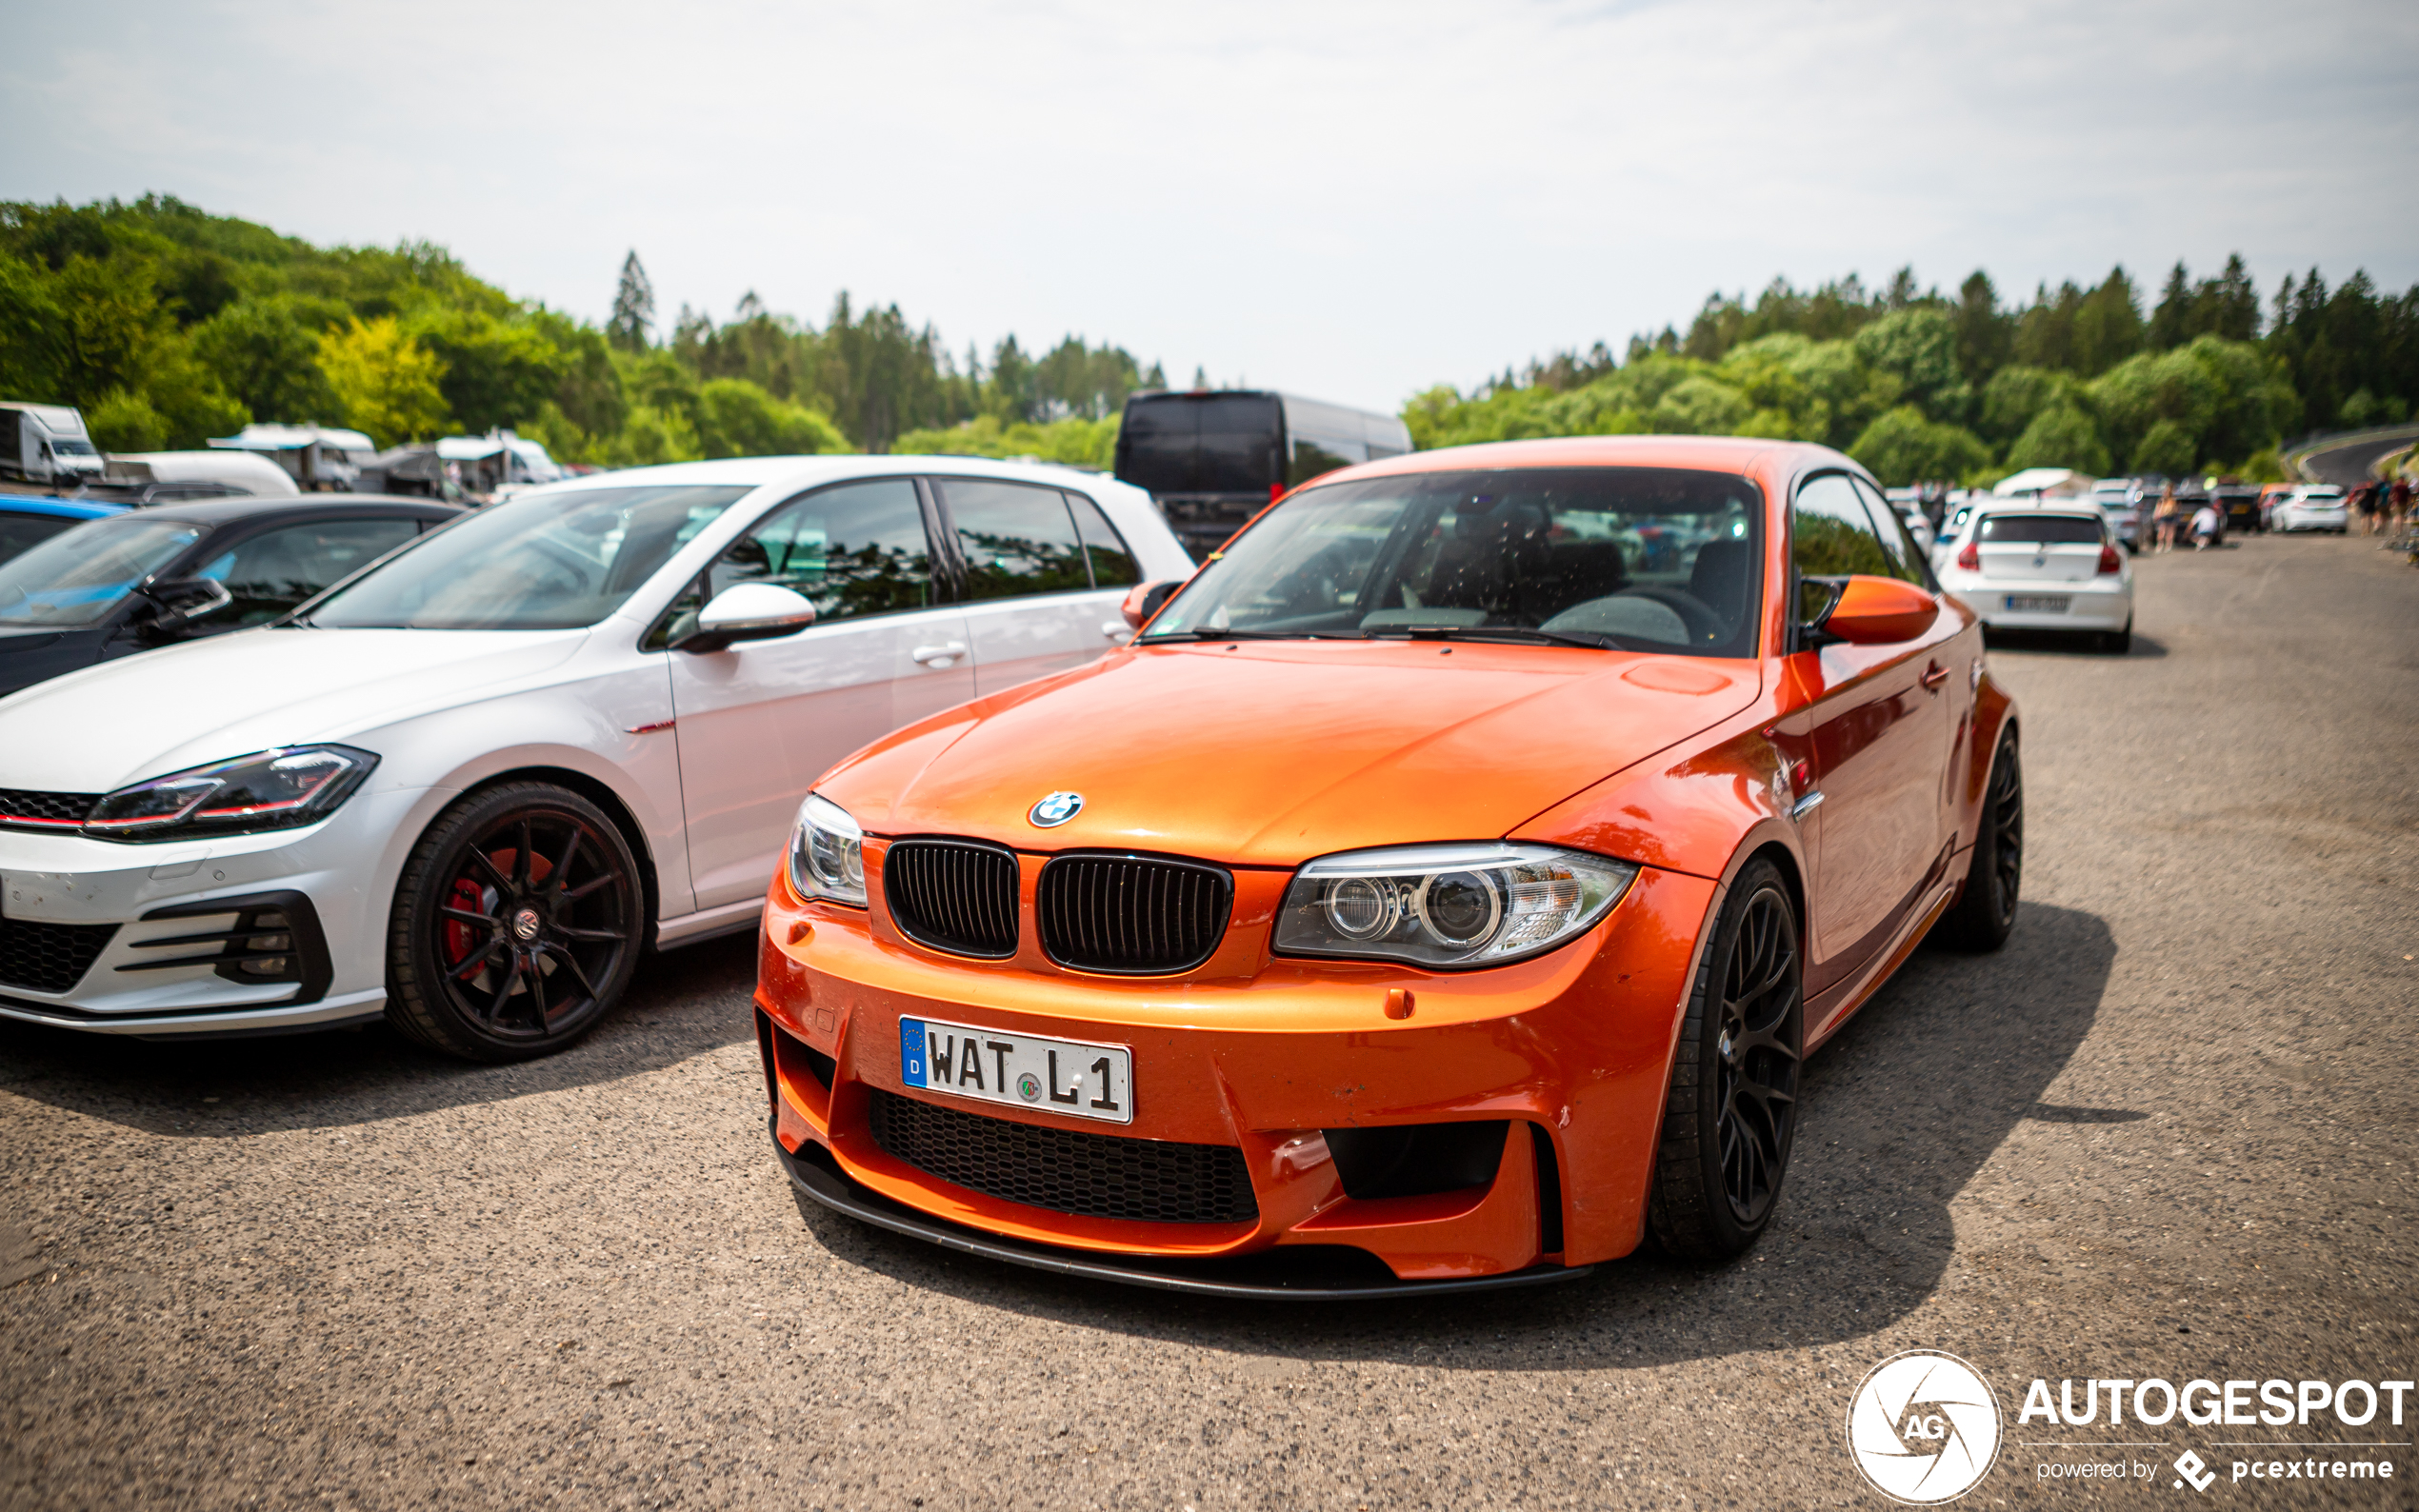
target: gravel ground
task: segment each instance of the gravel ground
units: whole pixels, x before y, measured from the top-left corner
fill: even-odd
[[[145,1505],[1318,1508],[1885,1505],[1853,1470],[1841,1430],[1852,1388],[1882,1357],[1911,1346],[1954,1350],[1995,1385],[2009,1443],[1969,1505],[2176,1498],[2166,1464],[2189,1446],[2227,1468],[2212,1437],[2289,1438],[2286,1429],[2133,1428],[2126,1450],[2064,1447],[2109,1432],[2013,1421],[2031,1378],[2412,1378],[2410,1162],[2419,1156],[2414,739],[2419,723],[2419,576],[2357,539],[2253,539],[2141,563],[2139,633],[2129,658],[2003,646],[1992,660],[2024,703],[2032,851],[2016,938],[1992,959],[1925,952],[1811,1065],[1804,1128],[1777,1227],[1745,1262],[1709,1272],[1634,1259],[1561,1287],[1488,1299],[1318,1308],[1195,1301],[1070,1283],[944,1253],[800,1205],[766,1149],[744,941],[702,946],[650,963],[624,1013],[572,1053],[530,1066],[474,1069],[417,1053],[382,1029],[192,1047],[0,1027],[0,1506]],[[2398,1446],[2394,1481],[2216,1484],[2209,1494],[2284,1505],[2412,1506],[2419,1462]],[[2042,1482],[2040,1464],[2134,1456],[2158,1474],[2128,1484]],[[2379,1422],[2299,1437],[2411,1441]]]

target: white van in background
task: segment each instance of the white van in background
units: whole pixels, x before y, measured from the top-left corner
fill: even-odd
[[[102,477],[105,460],[91,443],[81,412],[72,407],[0,400],[0,476],[52,487],[71,487]]]

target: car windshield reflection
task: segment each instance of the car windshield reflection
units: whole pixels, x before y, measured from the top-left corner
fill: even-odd
[[[1305,490],[1272,511],[1217,556],[1155,620],[1146,642],[1177,639],[1421,635],[1726,657],[1755,654],[1761,560],[1762,493],[1744,476],[1680,468],[1591,468],[1430,472],[1340,483]]]
[[[452,629],[556,629],[590,627],[617,610],[672,554],[751,489],[750,486],[653,486],[577,489],[529,495],[488,507],[445,527],[309,608],[304,623],[316,627]]]
[[[121,518],[88,522],[46,540],[0,566],[0,627],[59,629],[89,627],[108,618],[144,580],[164,567],[202,534],[202,527],[178,522]]]

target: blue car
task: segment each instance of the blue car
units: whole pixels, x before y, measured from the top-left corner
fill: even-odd
[[[128,512],[125,505],[45,497],[0,494],[0,562],[4,562],[75,525]]]

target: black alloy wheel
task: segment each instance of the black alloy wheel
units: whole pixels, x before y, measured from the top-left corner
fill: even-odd
[[[1665,1250],[1684,1258],[1724,1261],[1746,1251],[1769,1224],[1780,1195],[1795,1131],[1803,1041],[1802,938],[1794,904],[1776,865],[1761,858],[1747,866],[1733,884],[1702,965],[1676,1050],[1649,1210],[1650,1229]]]
[[[2019,904],[2024,850],[2024,807],[2020,762],[2015,732],[2011,727],[2003,734],[1993,761],[1963,892],[1938,925],[1943,940],[1952,947],[1978,953],[1999,950],[2011,933]]]
[[[524,1059],[559,1050],[589,1031],[620,998],[633,971],[645,936],[645,902],[630,849],[616,825],[589,800],[548,784],[510,784],[471,794],[442,814],[415,846],[403,871],[390,925],[388,1017],[406,1034],[436,1050],[491,1063]]]

